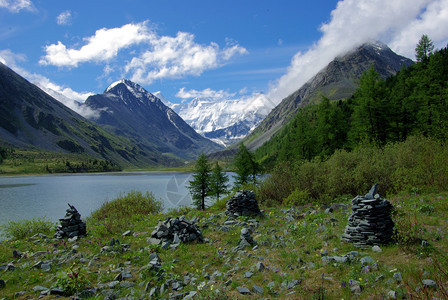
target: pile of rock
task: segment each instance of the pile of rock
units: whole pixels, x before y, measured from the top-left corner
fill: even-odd
[[[237,194],[229,199],[226,203],[226,215],[231,217],[246,216],[261,215],[261,212],[258,206],[258,201],[257,203],[255,192],[246,190],[239,190]]]
[[[199,221],[195,218],[190,221],[183,216],[179,217],[171,218],[159,223],[155,230],[152,232],[150,242],[152,244],[159,244],[166,245],[175,244],[180,244],[180,242],[186,243],[194,241],[204,241],[203,235],[199,229],[196,224]]]
[[[342,236],[342,240],[353,243],[358,246],[386,244],[392,242],[392,239],[394,223],[391,217],[392,206],[388,200],[382,198],[376,193],[377,185],[376,183],[365,196],[357,196],[352,201],[352,213],[348,220],[348,224],[345,229],[345,232]]]
[[[53,237],[60,239],[67,237],[70,238],[78,237],[86,235],[86,223],[81,220],[81,216],[74,206],[68,204],[70,208],[66,210],[66,214],[64,218],[60,219],[60,225],[57,226],[55,236]]]
[[[251,237],[250,232],[248,228],[242,228],[241,231],[240,239],[237,246],[233,251],[242,250],[248,246],[254,246],[257,244],[255,240]]]

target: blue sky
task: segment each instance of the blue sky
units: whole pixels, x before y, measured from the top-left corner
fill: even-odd
[[[0,60],[30,80],[81,102],[90,93],[101,93],[114,81],[125,78],[135,81],[151,92],[160,91],[171,102],[187,101],[195,96],[206,96],[218,99],[227,98],[248,98],[262,91],[275,103],[298,88],[336,56],[369,39],[379,39],[400,54],[413,58],[415,45],[422,34],[428,34],[438,47],[445,46],[448,39],[448,0],[379,0],[269,1],[265,0],[249,1],[141,1],[137,0],[113,1],[0,0]]]

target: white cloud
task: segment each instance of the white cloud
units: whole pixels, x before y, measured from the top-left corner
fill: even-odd
[[[425,33],[438,41],[448,38],[447,24],[448,16],[447,12],[448,6],[448,0],[415,0],[411,3],[407,0],[343,0],[338,2],[337,7],[331,12],[331,20],[320,28],[323,34],[319,41],[314,44],[307,52],[295,54],[285,75],[272,84],[268,96],[277,103],[299,88],[337,56],[346,52],[368,40],[380,40],[391,45],[393,50],[412,57],[413,51],[421,35]]]
[[[86,45],[82,46],[79,50],[75,49],[69,49],[59,41],[57,44],[52,44],[45,47],[46,55],[40,59],[40,64],[45,65],[49,65],[73,67],[77,67],[79,63],[94,61],[100,62],[109,60],[117,56],[118,52],[123,49],[148,40],[153,35],[148,29],[146,22],[135,24],[127,24],[118,28],[107,29],[105,28],[97,30],[93,36],[84,39]]]
[[[439,1],[434,1],[428,4],[425,10],[418,18],[414,20],[405,28],[395,36],[393,38],[389,44],[391,48],[401,54],[414,59],[416,44],[420,39],[423,34],[427,34],[433,41],[437,49],[438,48],[446,47],[448,36],[447,30],[448,26],[448,0],[443,0]]]
[[[131,74],[131,80],[143,84],[150,84],[154,79],[167,78],[175,78],[187,75],[199,75],[206,70],[218,67],[234,56],[247,53],[247,50],[233,41],[228,40],[225,47],[221,49],[218,44],[212,42],[208,45],[202,45],[195,42],[193,33],[178,32],[176,36],[158,36],[148,25],[148,21],[140,23],[123,25],[122,27],[109,29],[105,28],[96,31],[94,36],[85,38],[85,45],[78,49],[69,48],[60,41],[56,44],[52,44],[45,47],[46,55],[41,58],[40,64],[64,67],[77,67],[80,63],[91,62],[107,62],[116,57],[119,51],[142,43],[146,44],[149,50],[145,50],[130,60],[124,68],[125,72]],[[129,54],[133,55],[135,49],[131,49]]]
[[[157,79],[166,78],[178,78],[187,75],[199,75],[206,70],[218,67],[235,55],[248,53],[246,49],[238,45],[231,45],[221,50],[218,44],[212,42],[208,45],[203,45],[197,44],[194,40],[194,35],[190,33],[178,32],[175,37],[165,36],[155,36],[149,42],[152,49],[145,52],[139,57],[134,57],[129,64],[125,67],[125,71],[132,73],[131,80],[141,83],[149,84]]]
[[[16,54],[8,49],[4,50],[0,50],[0,61],[12,69],[20,75],[38,86],[43,90],[68,107],[87,118],[96,116],[99,112],[94,111],[87,107],[80,105],[81,102],[82,104],[89,96],[94,94],[90,92],[77,92],[68,87],[59,85],[53,82],[48,78],[42,75],[34,73],[31,73],[17,64],[26,61],[26,56],[22,54]]]
[[[183,87],[177,92],[176,97],[184,99],[201,98],[209,98],[214,100],[218,100],[229,99],[235,96],[237,94],[235,93],[230,93],[223,90],[221,90],[217,91],[209,88],[199,91],[194,89],[190,90],[187,90]]]
[[[5,8],[14,13],[18,13],[19,12],[23,9],[29,10],[33,10],[33,5],[31,1],[29,0],[0,0],[0,8]]]
[[[10,49],[6,49],[4,50],[0,50],[0,62],[6,65],[11,68],[16,66],[18,62],[22,62],[26,61],[26,56],[23,54],[19,54],[13,53]]]
[[[68,10],[61,13],[61,14],[57,16],[56,20],[58,25],[69,25],[71,24],[72,16],[71,11]]]

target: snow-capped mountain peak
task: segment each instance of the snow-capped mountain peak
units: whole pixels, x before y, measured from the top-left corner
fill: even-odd
[[[231,144],[243,138],[259,124],[274,107],[263,94],[259,94],[252,97],[248,97],[239,99],[226,99],[218,100],[210,98],[203,98],[197,97],[186,103],[176,104],[170,106],[175,111],[191,126],[200,134],[216,142],[226,146]]]

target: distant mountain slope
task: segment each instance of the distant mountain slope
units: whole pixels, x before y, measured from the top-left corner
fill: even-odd
[[[120,136],[130,139],[133,143],[154,149],[161,153],[184,159],[195,159],[201,152],[208,153],[213,152],[222,148],[222,147],[207,139],[201,136],[170,108],[163,104],[161,100],[153,95],[137,84],[127,80],[121,80],[108,87],[103,94],[94,95],[89,97],[86,101],[84,105],[93,110],[98,112],[98,116],[92,120],[106,129]]]
[[[274,106],[269,103],[264,95],[260,94],[255,99],[229,99],[217,100],[206,98],[196,98],[189,102],[178,104],[167,104],[175,111],[191,126],[200,134],[220,144],[227,146],[240,140],[246,136],[264,119]]]
[[[322,70],[294,93],[282,100],[280,104],[272,110],[269,114],[260,124],[244,141],[248,148],[252,149],[256,149],[269,139],[296,114],[299,108],[311,103],[315,103],[319,101],[325,96],[332,100],[344,99],[350,97],[358,86],[358,81],[362,74],[373,65],[382,78],[386,78],[397,73],[403,65],[406,66],[413,64],[412,60],[396,54],[386,45],[379,42],[373,43],[366,43],[341,57],[337,57]]]
[[[10,146],[28,149],[39,149],[47,151],[81,153],[92,157],[108,159],[125,166],[171,165],[180,163],[179,161],[166,157],[143,145],[133,144],[126,138],[114,136],[95,124],[87,120],[17,74],[6,66],[0,63],[0,143]]]

